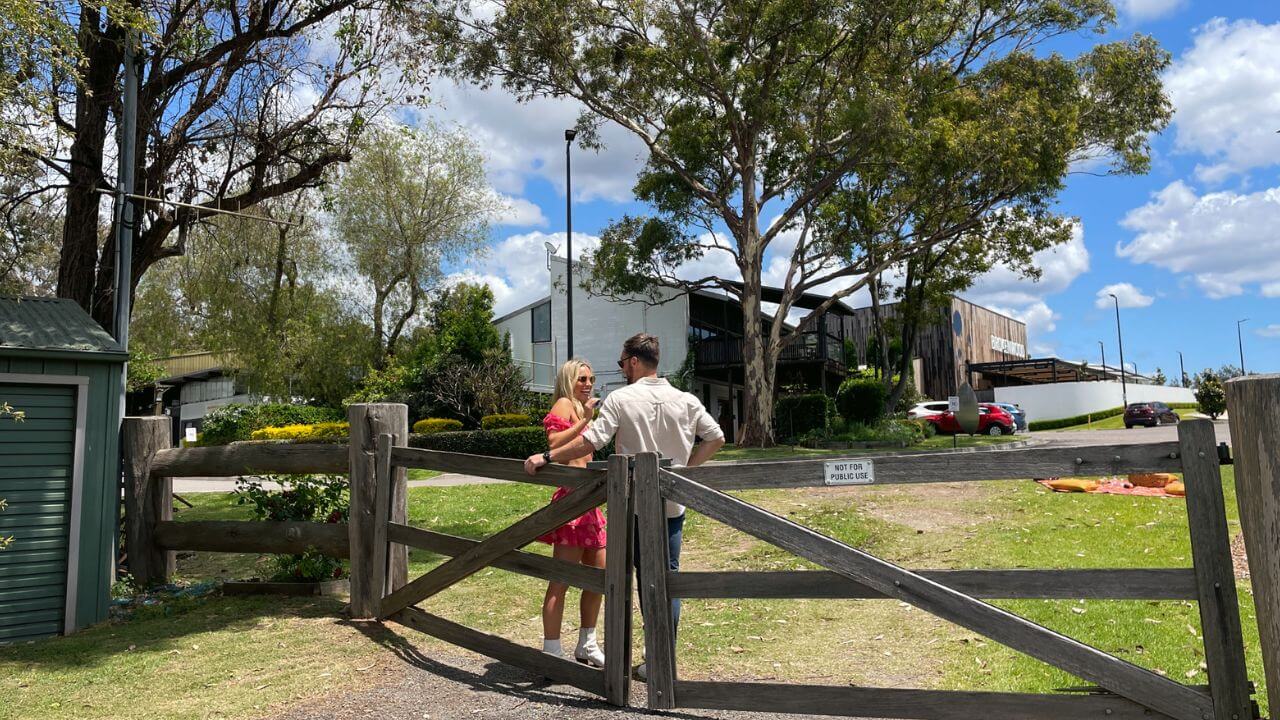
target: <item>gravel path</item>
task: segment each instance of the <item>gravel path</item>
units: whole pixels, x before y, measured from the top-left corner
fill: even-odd
[[[652,713],[640,707],[615,708],[571,686],[553,685],[521,669],[461,650],[457,654],[425,656],[403,640],[393,643],[402,665],[383,675],[382,683],[370,688],[307,701],[285,711],[267,717],[271,720],[350,720],[368,718],[384,720],[474,720],[478,718],[504,720],[544,720],[568,718],[575,720],[613,720],[657,716],[686,719],[757,720],[780,717],[817,720],[817,716],[725,711],[683,710]],[[644,704],[646,690],[644,684],[632,683],[632,704]]]

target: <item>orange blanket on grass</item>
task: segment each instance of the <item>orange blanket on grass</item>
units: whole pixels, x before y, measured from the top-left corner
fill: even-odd
[[[1181,497],[1185,495],[1183,483],[1174,476],[1162,473],[1131,474],[1125,478],[1115,477],[1095,479],[1089,478],[1042,478],[1035,481],[1057,492],[1081,492],[1101,494],[1131,495],[1157,497]]]

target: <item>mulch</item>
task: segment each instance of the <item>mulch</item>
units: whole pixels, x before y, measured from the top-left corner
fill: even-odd
[[[1236,577],[1242,579],[1248,579],[1250,575],[1244,541],[1242,533],[1238,533],[1232,539],[1230,545],[1231,552],[1234,571]]]

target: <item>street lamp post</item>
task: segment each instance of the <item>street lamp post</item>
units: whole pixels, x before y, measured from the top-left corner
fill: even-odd
[[[1118,341],[1120,356],[1120,366],[1122,385],[1122,404],[1127,408],[1127,385],[1125,369],[1125,362],[1123,352],[1123,345],[1120,321],[1119,309],[1117,296],[1113,293],[1108,293],[1115,303],[1115,309]]]
[[[1106,373],[1105,352],[1105,348],[1103,342],[1099,340],[1098,343],[1100,348],[1102,369],[1102,379],[1105,380]]]
[[[1179,386],[1184,388],[1188,386],[1187,379],[1187,374],[1186,376],[1182,350],[1178,351],[1179,359],[1180,373],[1181,373]]]
[[[566,318],[567,340],[567,358],[574,358],[573,343],[573,307],[572,300],[573,278],[572,265],[573,261],[572,242],[571,168],[571,145],[576,135],[576,129],[566,129],[564,135],[566,146],[565,152],[566,156],[566,249],[567,257],[566,280]]]
[[[1242,323],[1248,321],[1250,318],[1245,318],[1237,321],[1237,333],[1240,362],[1241,374],[1242,376],[1246,375],[1243,351],[1241,328]]]

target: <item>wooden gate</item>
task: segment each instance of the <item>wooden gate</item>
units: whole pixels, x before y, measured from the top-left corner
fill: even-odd
[[[605,471],[551,465],[534,477],[525,474],[522,461],[466,455],[392,446],[392,436],[384,433],[377,438],[373,582],[382,589],[374,613],[379,619],[392,620],[456,645],[601,696],[617,706],[629,703],[631,648],[631,517],[628,458],[612,456]],[[567,660],[450,621],[415,606],[436,594],[489,566],[605,594],[605,666],[602,670]],[[392,497],[394,468],[418,468],[457,472],[498,479],[574,488],[567,496],[538,510],[481,542],[390,521],[389,514],[397,499]],[[606,502],[610,512],[605,571],[518,550],[546,533]],[[395,588],[386,567],[391,543],[438,553],[451,558],[426,574]]]
[[[1191,568],[1055,570],[908,570],[726,494],[727,489],[824,487],[833,463],[847,463],[851,458],[728,464],[667,470],[653,453],[610,457],[607,471],[554,466],[528,477],[521,462],[392,446],[392,435],[377,437],[373,581],[382,589],[375,614],[460,646],[601,696],[617,706],[629,703],[633,522],[637,523],[642,565],[649,708],[700,708],[933,720],[981,717],[994,720],[1162,718],[1177,720],[1244,720],[1258,717],[1247,675],[1213,424],[1198,420],[1181,423],[1177,443],[882,456],[856,459],[875,484],[973,481],[1142,472],[1183,472],[1193,561]],[[887,598],[902,601],[1096,684],[1083,693],[1037,694],[680,680],[669,601],[676,598]],[[415,605],[488,566],[605,593],[605,669],[589,668],[440,618]],[[992,598],[1189,600],[1198,602],[1209,681],[1207,687],[1182,684],[984,602]],[[568,495],[480,542],[390,521],[395,468],[410,467],[461,472],[500,479],[576,488]],[[668,572],[664,499],[670,499],[821,566],[824,570],[777,572]],[[518,550],[540,535],[606,501],[611,512],[605,571]],[[386,562],[393,544],[430,550],[452,558],[415,580],[393,588]]]

